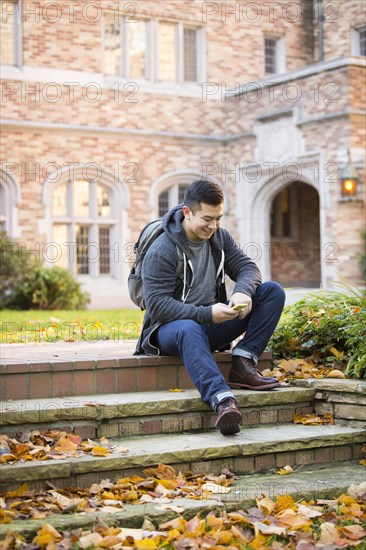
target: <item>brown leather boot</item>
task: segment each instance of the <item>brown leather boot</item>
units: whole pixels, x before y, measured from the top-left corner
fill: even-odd
[[[235,398],[231,397],[227,397],[218,404],[216,412],[217,412],[218,416],[215,426],[216,428],[220,429],[221,434],[226,435],[232,435],[240,432],[240,425],[242,420],[242,416],[237,402]]]
[[[253,361],[248,358],[240,356],[232,356],[232,367],[229,373],[228,380],[228,385],[232,388],[240,389],[263,390],[268,390],[280,387],[280,384],[275,377],[264,377],[257,369]]]

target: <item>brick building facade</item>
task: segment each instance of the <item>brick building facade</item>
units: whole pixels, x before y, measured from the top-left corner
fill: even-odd
[[[2,1],[1,101],[2,105],[1,168],[1,223],[10,236],[43,257],[46,265],[62,265],[72,270],[92,296],[91,307],[117,307],[129,305],[127,279],[134,243],[142,226],[182,198],[185,186],[202,175],[222,184],[226,199],[224,226],[232,231],[240,245],[260,266],[264,279],[276,279],[285,286],[331,287],[337,280],[360,281],[359,257],[363,247],[361,232],[365,224],[365,47],[366,17],[364,0],[251,2],[247,1],[207,2],[200,0],[165,0],[50,2]],[[357,195],[348,201],[341,198],[340,173],[350,158],[358,176]]]

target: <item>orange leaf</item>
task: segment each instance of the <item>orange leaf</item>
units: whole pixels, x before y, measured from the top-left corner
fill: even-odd
[[[366,535],[366,531],[364,528],[359,525],[346,525],[348,526],[344,526],[340,527],[340,531],[348,538],[352,540],[358,540],[365,537]]]
[[[96,445],[98,446],[93,447],[92,451],[92,455],[95,456],[104,457],[110,452],[107,448],[100,446]]]
[[[267,497],[265,497],[259,500],[257,498],[257,506],[261,509],[267,514],[270,515],[274,509],[276,505],[272,500]]]
[[[55,448],[55,450],[63,453],[76,450],[78,446],[77,444],[73,442],[66,436],[61,436],[59,440],[58,439],[58,444]]]

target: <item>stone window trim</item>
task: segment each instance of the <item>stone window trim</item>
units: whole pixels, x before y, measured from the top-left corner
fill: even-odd
[[[14,52],[13,50],[14,62],[11,64],[1,63],[1,66],[5,68],[8,67],[15,67],[22,70],[23,60],[23,47],[22,8],[22,0],[8,0],[8,4],[14,4],[14,23],[13,27],[14,39]]]
[[[351,51],[352,55],[365,57],[366,53],[365,47],[366,22],[365,24],[356,28],[351,28]]]
[[[51,256],[57,247],[53,247],[53,228],[56,222],[70,224],[74,227],[81,222],[78,217],[62,216],[53,216],[52,210],[53,204],[53,192],[59,187],[73,181],[82,180],[101,185],[110,191],[114,209],[113,215],[104,220],[97,221],[88,218],[84,221],[91,229],[92,242],[98,242],[97,230],[106,226],[110,227],[110,274],[100,274],[99,261],[90,261],[90,270],[88,274],[76,274],[76,258],[69,267],[70,271],[82,282],[101,279],[114,279],[120,283],[126,278],[128,266],[125,259],[128,241],[127,212],[130,206],[130,200],[129,193],[124,183],[117,179],[114,174],[105,170],[98,171],[98,177],[95,181],[85,176],[90,165],[86,164],[77,167],[67,166],[50,174],[43,184],[42,203],[44,207],[45,218],[40,223],[40,227],[46,235],[47,254],[43,254],[46,266],[58,265]],[[75,257],[76,237],[76,232],[72,237],[73,248]]]
[[[132,80],[137,83],[147,83],[155,87],[171,88],[172,92],[176,88],[188,88],[200,86],[207,78],[206,51],[206,35],[204,26],[199,27],[190,23],[162,18],[150,19],[138,19],[146,24],[146,64],[144,77],[131,77],[128,73],[128,25],[123,25],[122,19],[120,30],[121,36],[122,54],[120,74],[113,75],[106,73],[105,60],[106,33],[105,18],[104,19],[102,40],[103,42],[103,73],[106,80],[117,79],[124,81]],[[159,78],[159,63],[158,59],[159,37],[159,23],[169,23],[175,25],[175,40],[176,54],[175,58],[176,66],[176,78],[173,80],[163,80]],[[184,79],[184,30],[192,30],[196,31],[196,65],[197,77],[195,81],[187,80]],[[129,24],[134,24],[131,20]]]
[[[4,171],[0,170],[1,201],[2,202],[0,216],[1,225],[2,227],[10,238],[18,238],[20,235],[20,228],[18,224],[18,206],[21,200],[21,192],[19,183],[14,178]]]
[[[159,196],[164,192],[169,191],[169,209],[177,204],[178,190],[179,185],[190,185],[193,181],[205,179],[203,174],[195,171],[179,170],[173,170],[156,178],[153,182],[150,189],[148,199],[148,207],[151,213],[151,220],[159,218]],[[206,179],[223,187],[220,181],[211,176],[206,178]],[[224,223],[228,205],[226,200],[224,203],[224,210],[223,223]]]
[[[285,37],[266,33],[263,39],[263,62],[264,64],[263,75],[268,76],[286,73],[286,58]],[[274,56],[275,56],[272,68],[268,66],[266,58],[266,49],[267,45],[269,46],[273,41],[275,49]]]

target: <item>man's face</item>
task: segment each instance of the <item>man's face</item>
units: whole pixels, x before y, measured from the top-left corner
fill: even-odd
[[[185,217],[183,224],[184,229],[188,238],[189,239],[195,241],[208,240],[214,233],[219,226],[223,215],[224,207],[223,203],[216,206],[200,203],[200,208],[194,213],[186,206],[183,207],[183,213]]]

